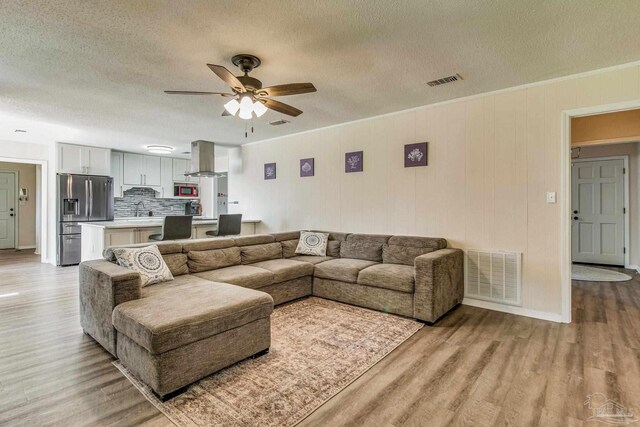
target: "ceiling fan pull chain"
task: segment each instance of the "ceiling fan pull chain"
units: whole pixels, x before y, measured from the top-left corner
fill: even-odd
[[[245,138],[248,138],[248,124],[245,120]]]

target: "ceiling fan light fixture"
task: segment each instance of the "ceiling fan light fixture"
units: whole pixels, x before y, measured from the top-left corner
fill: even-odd
[[[256,115],[257,117],[261,117],[268,109],[262,102],[258,101],[256,101],[253,106],[253,111]]]
[[[223,105],[227,112],[228,112],[232,115],[235,115],[240,108],[240,103],[234,98]]]
[[[250,96],[243,96],[240,101],[239,116],[241,118],[247,120],[252,118],[253,106],[253,102]]]

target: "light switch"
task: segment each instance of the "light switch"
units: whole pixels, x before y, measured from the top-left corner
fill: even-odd
[[[546,202],[549,203],[556,203],[556,192],[546,192]]]

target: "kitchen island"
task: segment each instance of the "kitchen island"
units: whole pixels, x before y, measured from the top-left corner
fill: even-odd
[[[103,250],[112,246],[125,245],[139,243],[150,243],[149,236],[153,234],[160,234],[162,230],[163,217],[138,217],[117,219],[113,221],[104,221],[85,223],[80,223],[81,229],[81,261],[96,259],[102,258]],[[206,232],[216,230],[217,226],[217,219],[207,218],[193,218],[191,239],[211,237],[206,235]],[[249,219],[242,219],[241,235],[255,234],[256,225],[261,220]]]

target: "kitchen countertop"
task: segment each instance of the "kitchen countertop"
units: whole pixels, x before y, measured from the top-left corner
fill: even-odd
[[[105,229],[115,229],[136,228],[161,227],[164,219],[163,217],[139,217],[137,218],[124,218],[111,221],[81,222],[78,224],[82,226],[87,226]],[[194,218],[192,224],[193,226],[202,225],[208,225],[217,224],[218,220],[214,218]],[[241,223],[257,223],[262,221],[253,219],[243,219]]]

